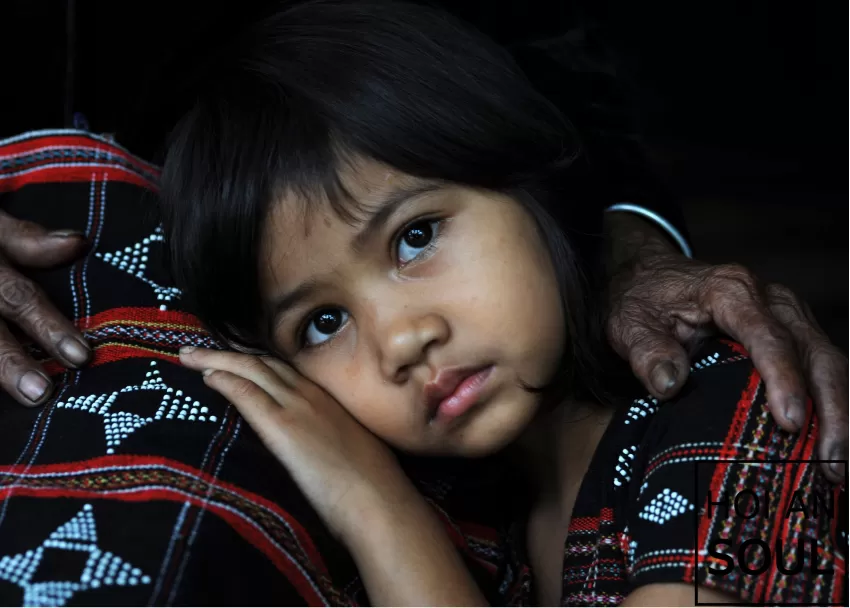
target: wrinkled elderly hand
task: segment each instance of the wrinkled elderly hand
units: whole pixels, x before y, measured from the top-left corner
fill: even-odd
[[[633,370],[652,394],[661,399],[672,397],[683,387],[690,369],[689,359],[683,347],[716,328],[743,344],[765,383],[767,400],[774,418],[786,430],[799,431],[805,419],[807,395],[812,396],[819,419],[818,458],[845,461],[848,453],[848,359],[828,339],[813,317],[808,307],[783,285],[764,285],[748,270],[738,265],[711,265],[686,258],[644,222],[617,213],[609,236],[620,243],[609,252],[610,304],[607,332],[612,347],[630,363]],[[844,480],[844,466],[834,463],[823,467],[827,476],[835,482]]]
[[[21,274],[17,268],[48,268],[68,263],[82,254],[87,247],[85,235],[72,231],[59,231],[49,232],[37,224],[16,219],[0,210],[0,387],[24,405],[39,405],[48,399],[52,391],[52,384],[39,365],[27,355],[12,333],[6,322],[12,322],[29,335],[57,360],[71,367],[80,367],[88,361],[91,351],[80,332],[47,299],[37,285]]]

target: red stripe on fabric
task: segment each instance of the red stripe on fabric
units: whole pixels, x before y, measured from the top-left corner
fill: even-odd
[[[796,463],[786,463],[786,467],[791,466],[796,469],[793,484],[786,483],[781,486],[781,492],[777,504],[777,518],[769,532],[768,546],[772,553],[775,549],[777,537],[781,535],[787,538],[788,534],[787,527],[790,523],[786,516],[790,502],[791,487],[798,487],[802,472],[807,468]],[[753,602],[764,602],[774,584],[777,573],[776,563],[780,556],[776,555],[769,565],[767,576],[758,576],[753,593]],[[791,475],[783,475],[783,477],[791,477]]]
[[[326,601],[316,591],[300,568],[286,557],[285,553],[274,545],[262,532],[228,509],[219,506],[213,503],[206,503],[203,498],[168,488],[125,490],[119,493],[100,492],[91,490],[74,490],[54,488],[6,487],[0,490],[0,500],[4,500],[13,490],[16,496],[43,497],[96,498],[107,498],[130,502],[147,502],[155,500],[168,500],[179,503],[189,502],[196,506],[201,506],[214,513],[224,520],[247,541],[264,553],[310,605],[323,605]],[[322,564],[322,575],[325,572]]]
[[[736,453],[732,446],[740,444],[747,418],[751,410],[761,380],[759,374],[754,370],[749,376],[747,385],[744,389],[738,402],[732,424],[724,440],[723,445],[718,455],[718,459],[733,458]],[[700,553],[707,553],[708,534],[712,525],[709,502],[712,498],[716,502],[720,501],[723,488],[723,480],[727,475],[732,463],[724,462],[718,462],[715,466],[709,486],[709,491],[702,509],[704,514],[700,519],[697,539],[697,543]]]
[[[172,363],[178,363],[180,358],[176,355],[170,355],[150,349],[142,349],[129,346],[107,345],[94,348],[94,355],[88,367],[98,366],[104,364],[131,358],[141,358],[148,359],[153,358],[168,361]]]
[[[14,191],[24,186],[33,184],[48,183],[90,182],[93,172],[108,170],[110,175],[110,181],[126,183],[156,191],[155,183],[117,165],[106,168],[101,166],[73,165],[75,166],[47,167],[34,170],[30,172],[10,177],[0,177],[0,192]]]
[[[0,147],[0,161],[5,159],[8,164],[0,170],[0,179],[12,179],[43,170],[55,169],[86,168],[97,171],[109,171],[113,169],[130,172],[137,175],[151,185],[155,185],[159,176],[158,171],[147,170],[134,164],[124,156],[107,149],[77,146],[73,147],[53,146],[39,148],[19,155],[15,154],[11,155],[3,154],[4,150]],[[15,163],[7,161],[15,159]]]
[[[144,171],[156,174],[160,173],[159,167],[131,154],[119,146],[91,138],[84,135],[53,135],[51,136],[39,136],[0,147],[0,154],[16,155],[21,154],[30,154],[46,148],[84,148],[99,152],[107,152],[123,158],[133,165]]]
[[[167,326],[174,325],[204,331],[202,324],[195,316],[185,312],[169,310],[163,311],[156,307],[115,307],[85,318],[80,319],[78,327],[94,328],[116,322],[135,323],[149,323]]]
[[[834,552],[833,579],[833,584],[831,600],[833,604],[840,605],[843,595],[843,586],[845,579],[846,566],[844,558],[836,552]],[[836,490],[836,500],[838,493]]]
[[[96,367],[104,364],[133,358],[144,359],[156,359],[168,361],[172,363],[179,363],[179,356],[171,355],[150,349],[113,345],[95,346],[93,356],[86,368]],[[62,365],[52,359],[41,363],[43,369],[50,377],[69,371]]]
[[[138,324],[149,324],[155,327],[188,331],[195,331],[206,336],[208,332],[204,329],[200,321],[193,315],[179,311],[163,311],[155,307],[120,307],[107,310],[97,314],[79,319],[76,324],[78,328],[91,330],[107,325],[120,323],[129,325]],[[93,367],[112,362],[134,358],[155,358],[175,363],[179,361],[178,356],[152,349],[112,344],[95,345],[93,357],[87,367]],[[54,360],[49,360],[42,363],[44,369],[50,376],[65,372],[66,368]]]
[[[840,502],[841,490],[841,486],[834,486],[832,492],[832,506],[833,512],[830,518],[830,536],[832,540],[834,561],[833,566],[833,580],[831,600],[834,603],[838,603],[841,597],[841,584],[844,579],[844,561],[836,550],[836,542],[838,539],[838,518],[834,516],[837,514]],[[836,597],[836,588],[839,588],[839,593]]]
[[[787,540],[791,533],[791,523],[787,516],[791,503],[794,490],[802,487],[802,481],[812,464],[793,463],[796,470],[793,482],[783,484],[777,508],[777,512],[781,514],[780,525],[776,525],[771,532],[769,547],[775,548],[779,536]],[[811,435],[805,432],[798,434],[797,439],[788,460],[797,460],[810,461],[813,453],[814,443],[812,439],[817,434],[817,425],[813,415],[813,408],[810,400],[807,402],[807,417],[802,428],[813,428]],[[769,590],[774,587],[778,575],[777,560],[771,562],[767,577],[760,577],[756,585],[756,598],[760,591],[764,590],[764,597],[769,596]],[[767,579],[769,583],[764,589]],[[790,477],[783,475],[783,479]]]
[[[322,559],[305,529],[290,514],[268,499],[232,484],[215,478],[187,464],[166,458],[154,456],[126,455],[107,455],[83,461],[42,465],[30,465],[24,464],[0,466],[0,474],[34,477],[49,475],[54,476],[58,474],[72,475],[82,473],[92,469],[112,469],[125,467],[140,468],[153,468],[160,467],[173,469],[190,476],[195,477],[217,488],[234,493],[276,514],[288,524],[297,540],[304,548],[310,560],[326,573],[326,568]],[[22,489],[23,486],[17,486],[16,491]]]
[[[681,458],[695,456],[714,456],[719,458],[717,451],[708,447],[701,448],[687,447],[686,448],[670,449],[661,456],[652,456],[653,459],[645,470],[645,476],[647,477],[657,469],[668,462],[677,458]]]

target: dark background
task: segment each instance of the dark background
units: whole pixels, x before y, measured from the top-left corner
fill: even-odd
[[[848,349],[848,145],[845,119],[848,107],[847,6],[833,2],[788,3],[729,0],[699,3],[579,0],[575,2],[509,1],[502,3],[468,1],[446,2],[447,6],[505,44],[532,43],[565,54],[578,45],[601,59],[602,70],[614,69],[630,97],[645,132],[648,153],[665,183],[682,204],[697,257],[712,262],[738,261],[750,267],[764,280],[784,282],[805,298],[836,345]],[[179,105],[182,86],[209,48],[266,2],[246,1],[215,6],[194,0],[183,2],[108,3],[100,0],[73,3],[73,73],[68,81],[67,2],[7,0],[0,9],[0,92],[0,138],[30,129],[66,126],[71,112],[83,112],[92,131],[116,133],[118,141],[145,158],[153,159]]]

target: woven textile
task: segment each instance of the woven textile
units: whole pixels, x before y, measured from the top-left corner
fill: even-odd
[[[617,606],[639,586],[657,583],[699,584],[758,605],[847,605],[847,487],[829,484],[814,461],[818,424],[811,402],[801,434],[783,432],[768,411],[764,383],[741,345],[725,340],[711,340],[695,351],[688,383],[675,399],[663,404],[650,397],[638,398],[616,411],[595,452],[577,496],[564,543],[560,606]],[[516,595],[505,599],[510,605],[529,605],[535,602],[535,582],[527,566],[526,541],[522,525],[516,525],[509,544],[513,562],[520,564]],[[750,545],[743,558],[750,573],[743,571],[738,550]]]
[[[181,298],[164,269],[162,234],[155,209],[157,170],[110,141],[76,130],[29,133],[0,143],[0,204],[5,212],[55,228],[84,229],[93,246],[87,256],[64,268],[30,273],[61,311],[83,331],[95,351],[93,361],[81,371],[67,371],[32,344],[26,345],[58,384],[52,399],[42,408],[24,408],[0,393],[0,605],[364,605],[370,603],[350,556],[332,537],[286,473],[227,401],[204,385],[199,374],[180,366],[176,353],[181,345],[217,346],[195,317],[181,309]],[[758,602],[846,602],[847,490],[827,487],[812,463],[785,465],[780,475],[769,460],[812,459],[818,426],[811,413],[804,433],[797,437],[780,430],[767,410],[763,383],[740,345],[724,341],[705,344],[694,360],[690,382],[680,396],[663,407],[646,395],[624,403],[607,429],[579,492],[564,546],[561,602],[566,605],[617,605],[639,585],[662,582],[700,583]],[[533,605],[536,591],[525,551],[524,525],[528,504],[527,482],[503,454],[480,460],[400,458],[403,466],[435,510],[490,604]],[[771,545],[777,537],[819,542],[819,565],[831,567],[828,575],[788,577],[774,567],[768,578],[714,577],[707,569],[711,539],[720,535],[737,542],[761,534]],[[709,503],[748,489],[767,488],[771,515],[747,520],[718,516]],[[797,488],[833,494],[838,516],[783,517]],[[697,485],[694,470],[702,462],[706,466]],[[753,460],[741,463],[717,462],[724,459]]]
[[[4,393],[0,398],[0,605],[291,604],[357,604],[369,602],[350,557],[333,539],[288,476],[226,400],[203,384],[200,375],[179,365],[177,354],[180,345],[216,346],[195,317],[181,310],[180,292],[172,286],[163,263],[163,242],[153,200],[159,170],[109,141],[82,131],[37,131],[0,142],[0,204],[5,212],[48,227],[84,230],[93,245],[90,254],[67,267],[30,273],[61,311],[81,329],[94,349],[93,361],[81,371],[67,371],[34,345],[27,346],[57,384],[54,396],[43,408],[23,408]],[[441,482],[424,482],[454,539],[486,585],[497,576],[497,535],[488,527],[461,524],[447,514]]]

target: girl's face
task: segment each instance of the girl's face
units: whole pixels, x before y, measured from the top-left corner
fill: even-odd
[[[341,178],[350,192],[367,207],[366,220],[352,226],[336,215],[327,203],[315,203],[305,217],[300,201],[280,200],[263,230],[261,275],[263,297],[275,313],[272,329],[275,347],[300,373],[323,388],[362,424],[394,447],[418,454],[474,456],[490,453],[514,440],[537,413],[539,397],[520,385],[542,386],[552,378],[563,351],[565,325],[553,266],[544,242],[539,237],[532,217],[515,200],[492,192],[442,185],[406,175],[374,162],[361,161]],[[450,368],[465,368],[464,376],[484,368],[486,377],[473,406],[454,410],[429,404],[426,384],[447,378]],[[383,218],[373,225],[369,218]]]

